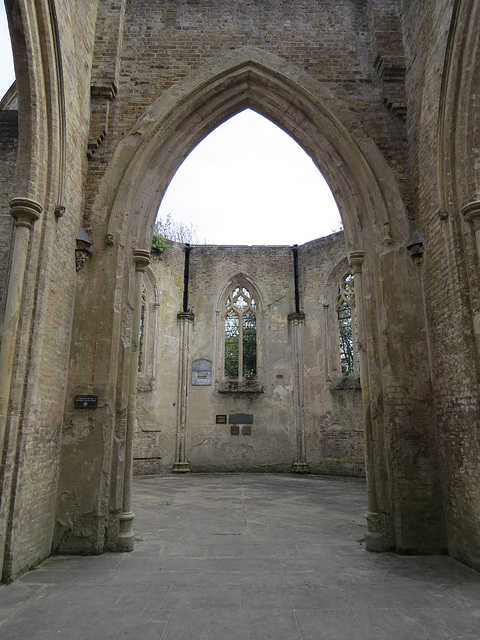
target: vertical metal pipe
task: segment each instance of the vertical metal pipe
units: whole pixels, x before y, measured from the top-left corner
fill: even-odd
[[[184,277],[184,284],[183,307],[183,311],[184,313],[188,312],[188,296],[189,276],[190,256],[191,246],[187,243],[185,247],[185,254]]]
[[[298,256],[298,246],[296,243],[292,248],[294,264],[294,273],[295,295],[295,313],[300,313],[300,304],[299,283],[299,279]]]

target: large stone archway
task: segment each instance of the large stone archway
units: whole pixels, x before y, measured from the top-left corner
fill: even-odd
[[[356,276],[363,402],[367,455],[367,478],[369,503],[367,549],[379,551],[395,549],[400,552],[437,552],[445,547],[426,330],[420,275],[406,248],[414,229],[410,227],[394,175],[358,117],[320,83],[292,65],[263,51],[244,47],[209,63],[161,95],[117,145],[88,214],[89,233],[96,250],[87,268],[78,275],[75,317],[60,476],[55,549],[61,552],[83,551],[99,552],[107,548],[132,548],[133,542],[129,496],[131,477],[131,441],[135,406],[136,346],[142,278],[158,205],[177,167],[201,139],[232,115],[249,106],[272,120],[301,144],[325,176],[337,200],[345,226],[350,262]],[[71,410],[75,393],[99,394],[99,408],[93,416],[80,415]]]

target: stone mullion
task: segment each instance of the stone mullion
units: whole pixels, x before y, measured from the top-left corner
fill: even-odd
[[[138,370],[139,337],[143,287],[143,277],[145,270],[149,263],[149,252],[144,250],[133,250],[133,257],[135,264],[135,297],[132,321],[132,330],[130,355],[129,388],[125,449],[124,483],[123,492],[122,513],[120,517],[120,523],[117,550],[130,551],[134,548],[133,514],[131,497],[133,478],[133,444],[137,394]]]
[[[238,379],[243,381],[243,321],[243,313],[238,313],[239,323],[239,328],[238,349]]]

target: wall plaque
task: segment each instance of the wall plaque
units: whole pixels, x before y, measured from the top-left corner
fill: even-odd
[[[230,414],[229,419],[230,424],[253,424],[253,415],[251,414],[240,413],[238,414]]]
[[[216,424],[227,424],[227,416],[225,415],[216,415]]]
[[[74,398],[74,409],[94,409],[98,407],[98,395],[75,395]]]
[[[192,386],[210,386],[212,383],[212,363],[208,360],[204,359],[200,359],[193,362],[192,367]]]

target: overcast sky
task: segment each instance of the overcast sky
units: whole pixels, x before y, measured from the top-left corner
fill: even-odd
[[[229,120],[215,130],[194,149],[177,171],[162,201],[159,214],[164,219],[169,212],[174,219],[197,226],[200,241],[218,244],[299,244],[326,235],[339,228],[340,220],[335,202],[327,185],[311,159],[296,142],[268,120],[248,109]],[[14,77],[4,3],[0,1],[0,96],[4,95],[13,81]]]

